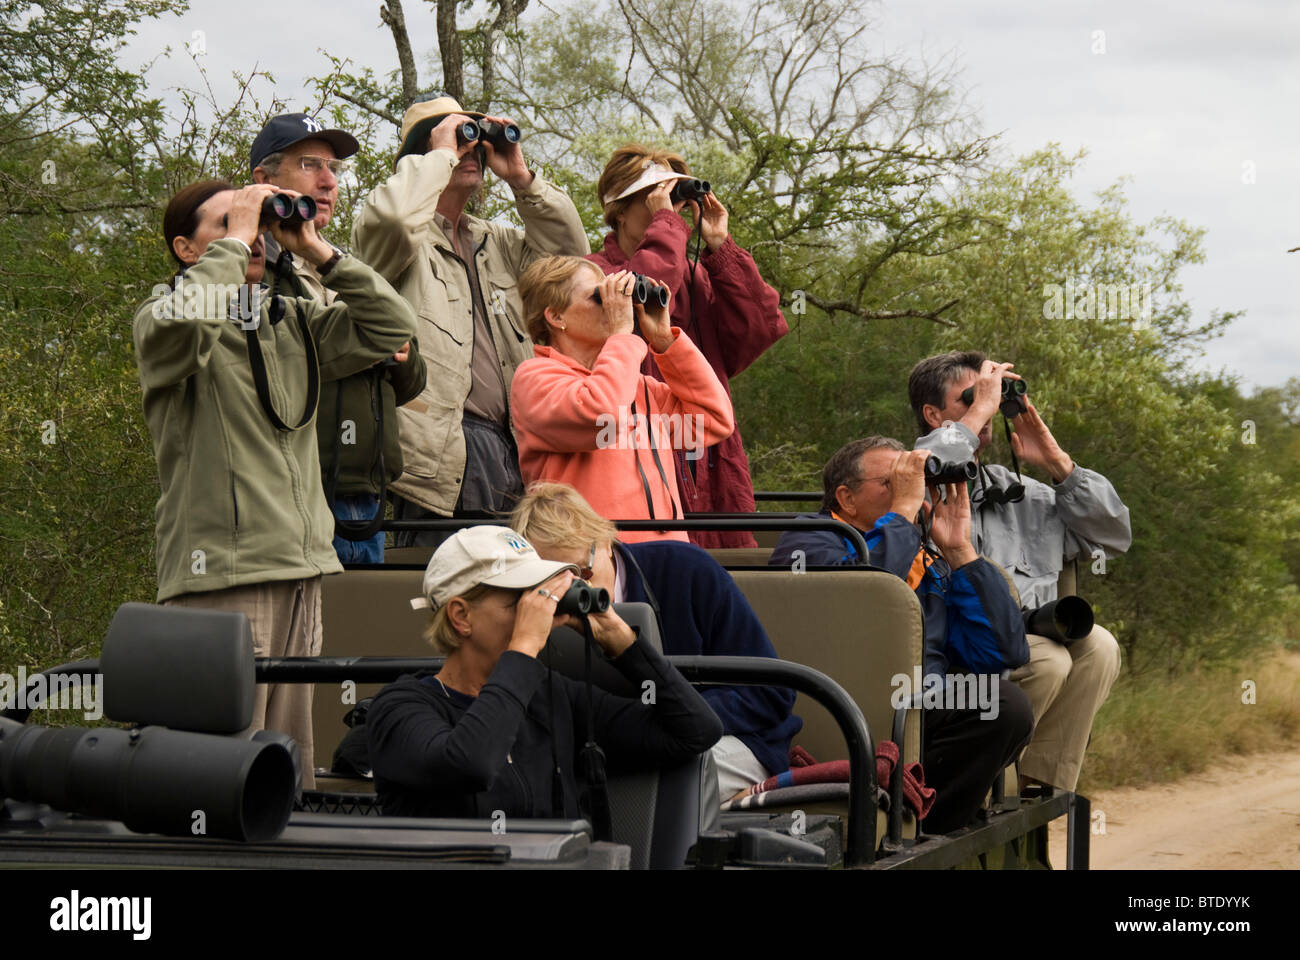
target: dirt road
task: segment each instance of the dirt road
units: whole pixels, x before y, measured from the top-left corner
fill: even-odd
[[[1203,773],[1173,783],[1109,791],[1092,796],[1091,868],[1096,869],[1300,869],[1300,751],[1228,759]],[[1065,867],[1065,820],[1051,824],[1051,855],[1053,866]]]

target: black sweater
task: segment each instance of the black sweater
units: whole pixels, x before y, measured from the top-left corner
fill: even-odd
[[[378,693],[367,717],[370,758],[382,810],[393,816],[489,818],[498,810],[508,816],[579,818],[574,758],[586,740],[585,684],[554,674],[554,708],[548,709],[548,670],[540,660],[515,651],[504,652],[477,698],[445,691],[432,674],[406,675]],[[654,704],[618,697],[593,687],[595,735],[612,769],[645,768],[683,761],[708,749],[722,736],[720,721],[693,687],[651,647],[639,639],[612,663],[640,690],[653,690]],[[551,714],[554,719],[564,794],[564,811],[552,810]]]

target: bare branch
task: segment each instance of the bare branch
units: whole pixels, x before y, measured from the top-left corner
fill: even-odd
[[[397,51],[402,81],[403,105],[409,107],[419,92],[418,76],[407,30],[401,0],[386,0],[380,7],[380,18],[391,30]]]

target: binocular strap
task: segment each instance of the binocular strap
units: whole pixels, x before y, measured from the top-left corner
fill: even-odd
[[[584,796],[584,806],[592,823],[595,840],[609,842],[612,838],[612,821],[607,789],[605,755],[595,740],[593,695],[592,690],[592,648],[594,641],[588,617],[583,615],[586,699],[586,739],[579,760],[579,766],[585,783]]]
[[[648,394],[648,385],[643,380],[643,386],[646,409],[646,423],[651,453],[660,477],[672,505],[672,519],[679,519],[678,507],[659,455],[654,433],[654,427],[650,417],[650,402]],[[654,508],[652,492],[649,486],[648,479],[641,465],[638,451],[635,445],[633,451],[637,470],[642,484],[650,519],[657,519]],[[630,411],[634,419],[637,413],[634,400]]]
[[[291,426],[281,419],[274,407],[270,393],[268,375],[258,336],[261,325],[245,331],[250,366],[258,397],[268,417],[276,428],[285,432],[295,431],[307,425],[314,417],[319,398],[320,379],[317,348],[303,315],[298,311],[296,319],[303,338],[307,361],[308,386],[303,413],[296,424]],[[273,326],[283,314],[284,306],[282,298],[273,295],[270,311]]]

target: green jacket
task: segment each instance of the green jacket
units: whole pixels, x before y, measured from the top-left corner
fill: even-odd
[[[158,291],[136,311],[133,331],[146,420],[152,436],[162,492],[156,510],[158,601],[184,593],[212,591],[250,583],[307,578],[342,570],[332,545],[334,522],[323,495],[315,432],[310,418],[301,430],[281,431],[271,423],[256,393],[245,333],[222,301],[241,286],[250,254],[238,240],[226,238],[212,242],[201,258],[178,279],[175,290]],[[296,423],[304,412],[308,384],[307,351],[298,320],[301,316],[318,348],[321,381],[346,377],[391,354],[415,334],[415,314],[390,286],[357,259],[346,255],[327,276],[342,301],[326,308],[313,300],[283,298],[284,316],[272,324],[270,299],[262,305],[257,331],[274,408],[285,422]]]
[[[345,378],[321,383],[316,428],[323,485],[328,494],[335,469],[338,473],[332,494],[368,494],[378,497],[381,487],[379,417],[383,417],[382,456],[385,484],[395,481],[404,470],[398,434],[397,408],[418,396],[425,386],[425,363],[415,343],[404,363],[382,362]],[[266,234],[267,283],[283,295],[309,298],[328,305],[335,299],[306,264],[294,257],[292,268],[282,274],[277,270],[280,251],[271,236]]]
[[[392,488],[404,497],[436,513],[451,516],[460,494],[467,459],[462,424],[465,401],[471,390],[471,365],[474,341],[473,299],[467,268],[434,220],[437,204],[459,159],[452,151],[441,149],[422,155],[407,155],[398,161],[394,175],[370,192],[354,223],[351,243],[357,255],[393,284],[418,313],[418,347],[428,366],[428,380],[420,396],[397,410],[405,471]],[[531,185],[515,194],[516,208],[525,229],[466,216],[473,239],[475,263],[508,398],[514,368],[533,356],[517,288],[518,279],[531,263],[548,254],[586,255],[591,249],[575,205],[564,192],[537,176]]]

